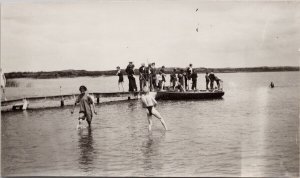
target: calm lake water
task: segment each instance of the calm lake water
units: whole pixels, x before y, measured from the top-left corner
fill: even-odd
[[[147,128],[146,110],[142,108],[140,101],[127,101],[115,103],[96,105],[98,113],[93,119],[92,129],[76,130],[77,120],[77,114],[71,115],[69,108],[61,109],[30,110],[22,112],[4,112],[1,119],[2,127],[2,176],[36,175],[65,176],[69,175],[88,176],[198,176],[290,176],[299,177],[299,72],[271,72],[269,73],[243,73],[217,74],[224,82],[225,95],[223,99],[198,101],[160,101],[157,108],[165,118],[170,131],[165,132],[159,121],[155,119],[152,133],[148,133]],[[95,78],[83,77],[82,78],[37,80],[31,79],[17,79],[21,86],[17,88],[7,88],[7,95],[8,99],[30,96],[59,95],[59,86],[62,86],[62,93],[69,94],[78,92],[79,85],[84,84],[88,87],[90,92],[98,91],[107,92],[118,90],[116,77],[99,77]],[[204,75],[200,74],[198,84],[204,90]],[[268,88],[270,81],[274,81],[275,89]]]

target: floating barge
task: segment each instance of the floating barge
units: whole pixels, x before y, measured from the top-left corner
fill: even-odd
[[[156,95],[156,99],[159,100],[189,100],[210,99],[215,99],[222,98],[222,96],[226,93],[223,91],[219,90],[211,91],[201,90],[199,91],[188,91],[184,92],[168,91],[158,91]]]

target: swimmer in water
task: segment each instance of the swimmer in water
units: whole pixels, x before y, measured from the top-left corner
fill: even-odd
[[[78,117],[79,123],[80,126],[81,124],[81,122],[86,119],[87,123],[88,123],[89,127],[91,126],[92,116],[93,118],[92,107],[94,111],[94,114],[98,114],[97,113],[95,110],[95,106],[92,97],[87,94],[87,88],[83,85],[79,87],[80,94],[77,98],[75,102],[72,111],[71,109],[71,114],[75,113],[74,112],[75,107],[78,102],[80,107],[79,115],[79,119]]]
[[[150,132],[151,131],[152,125],[152,115],[158,118],[161,122],[165,129],[165,130],[169,130],[167,128],[167,126],[163,118],[160,114],[155,108],[155,107],[157,104],[156,100],[149,94],[149,89],[146,87],[144,87],[143,90],[143,94],[141,98],[143,105],[143,107],[147,108],[148,112],[147,116],[149,124],[148,128]]]

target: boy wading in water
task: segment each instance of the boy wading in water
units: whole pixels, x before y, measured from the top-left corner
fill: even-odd
[[[153,115],[158,118],[161,122],[165,129],[165,130],[169,130],[167,128],[167,126],[163,118],[160,114],[155,108],[155,105],[157,105],[157,103],[155,99],[151,96],[150,97],[149,91],[147,87],[144,87],[143,90],[143,94],[141,98],[142,102],[144,107],[147,108],[148,112],[147,118],[148,118],[149,125],[148,127],[149,131],[151,131],[152,125],[152,115]]]
[[[78,102],[80,107],[79,114],[79,125],[80,125],[82,121],[86,119],[87,122],[90,128],[91,124],[92,118],[93,115],[92,112],[92,108],[93,106],[94,114],[98,114],[97,113],[95,110],[95,106],[92,98],[87,93],[87,88],[83,85],[79,87],[80,94],[76,100],[74,104],[72,111],[71,109],[71,114],[75,113],[74,112],[75,107]]]

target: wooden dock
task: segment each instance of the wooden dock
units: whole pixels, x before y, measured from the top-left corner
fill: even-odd
[[[28,109],[48,108],[57,107],[63,107],[69,105],[73,105],[76,98],[79,94],[72,94],[68,95],[57,95],[53,96],[33,97],[22,98],[18,99],[5,101],[1,101],[1,111],[6,111],[15,110],[19,109],[22,110],[22,106],[25,100],[28,102]],[[104,93],[97,92],[93,93],[89,93],[89,95],[93,96],[95,100],[95,104],[97,104],[116,101],[133,100],[137,100],[140,96],[140,92],[114,92]]]

